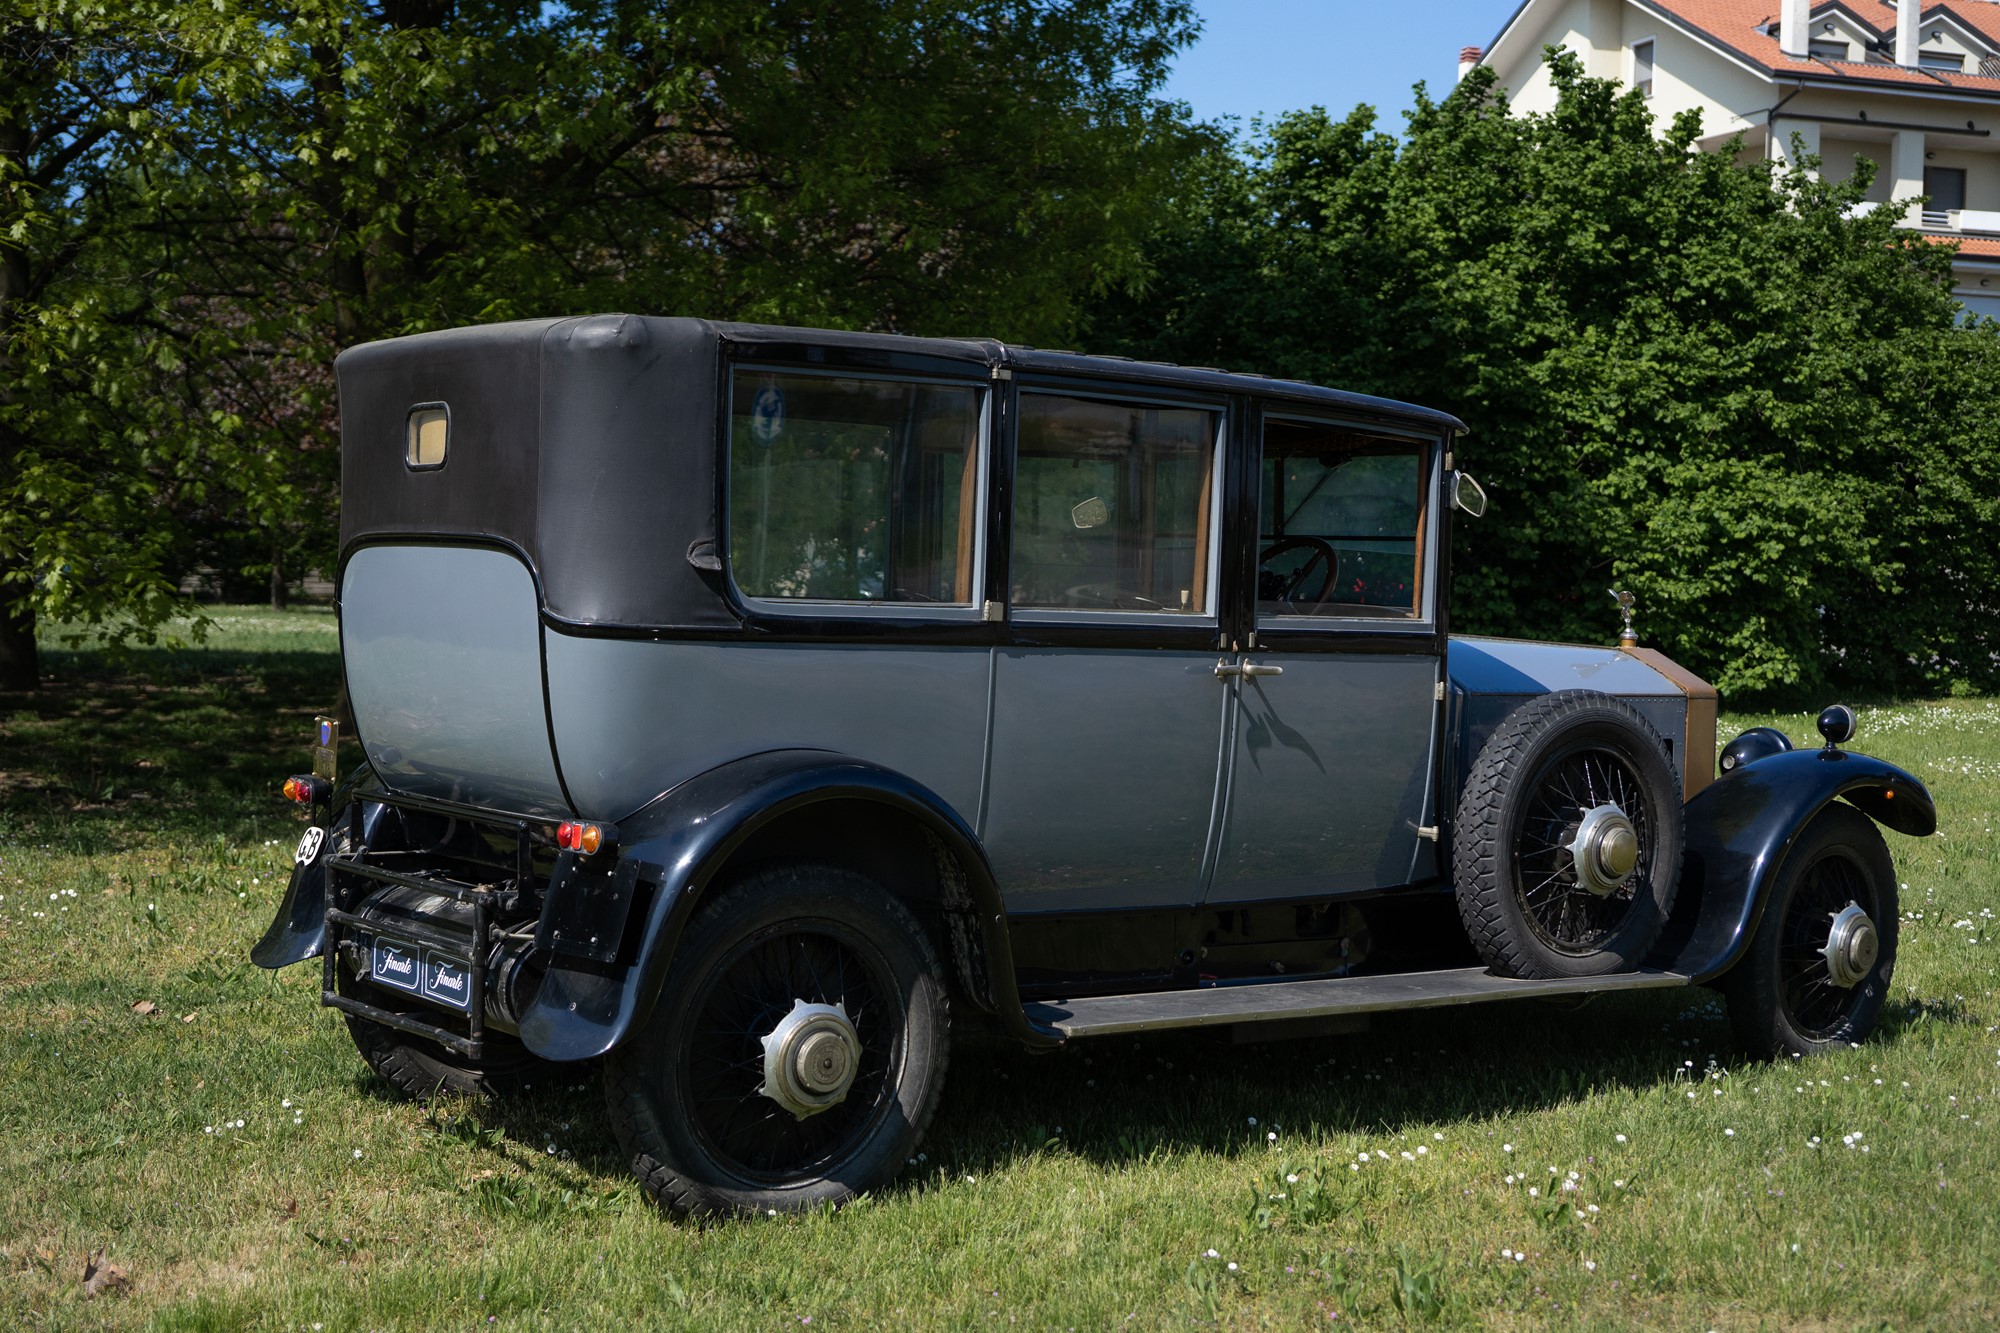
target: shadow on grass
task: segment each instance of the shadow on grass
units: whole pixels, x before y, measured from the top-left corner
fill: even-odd
[[[1734,1078],[1759,1078],[1776,1066],[1742,1059],[1733,1048],[1719,996],[1695,991],[1607,996],[1579,1009],[1532,1002],[1380,1015],[1367,1033],[1237,1046],[1223,1038],[1182,1032],[1085,1042],[1047,1056],[1026,1052],[994,1033],[969,1033],[956,1043],[943,1106],[920,1150],[926,1156],[878,1195],[886,1201],[920,1195],[939,1174],[984,1176],[1050,1152],[1066,1153],[1106,1171],[1124,1171],[1192,1157],[1262,1159],[1272,1132],[1283,1145],[1352,1135],[1376,1147],[1408,1134],[1412,1145],[1441,1130],[1454,1148],[1506,1136],[1506,1121],[1587,1098],[1652,1097],[1664,1087],[1702,1087],[1711,1057]],[[595,1066],[552,1067],[552,1083],[518,1099],[439,1103],[445,1121],[501,1132],[518,1164],[539,1163],[538,1145],[560,1141],[573,1164],[606,1192],[630,1185],[629,1163],[612,1135]],[[1902,1004],[1885,1014],[1875,1042],[1890,1045],[1916,1023],[1974,1021],[1953,1003]],[[358,1070],[356,1087],[388,1101],[396,1096],[386,1085]]]
[[[0,839],[37,843],[84,855],[119,850],[147,836],[249,838],[253,821],[277,808],[276,785],[288,774],[303,769],[314,716],[329,709],[338,689],[338,661],[330,640],[318,651],[146,650],[126,654],[122,663],[93,652],[49,653],[50,678],[34,693],[0,693]]]

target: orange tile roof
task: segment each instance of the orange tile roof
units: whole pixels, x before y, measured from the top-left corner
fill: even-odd
[[[1957,242],[1957,252],[1960,257],[1978,259],[2000,259],[2000,238],[1958,237],[1947,235],[1925,234],[1923,239],[1935,243]]]
[[[1974,97],[2000,97],[2000,78],[1974,73],[1957,73],[1911,68],[1889,63],[1840,62],[1790,57],[1781,50],[1778,39],[1763,29],[1778,19],[1779,0],[1639,0],[1642,6],[1677,19],[1775,77],[1852,85],[1874,84],[1959,92]],[[1943,13],[2000,49],[2000,5],[1990,0],[1949,0],[1923,7],[1924,19]],[[1814,19],[1838,12],[1881,39],[1893,43],[1896,13],[1892,0],[1837,0],[1813,6]]]

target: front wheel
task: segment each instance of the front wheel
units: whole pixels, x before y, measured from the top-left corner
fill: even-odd
[[[675,1216],[785,1210],[840,1203],[888,1181],[909,1160],[938,1105],[948,1057],[949,1003],[935,949],[907,907],[871,879],[832,866],[790,865],[755,870],[715,893],[687,928],[648,1024],[606,1059],[607,1100],[614,1129],[650,1197]]]
[[[1888,993],[1897,951],[1899,907],[1892,860],[1879,830],[1865,814],[1837,801],[1822,809],[1799,836],[1780,870],[1749,951],[1722,980],[1732,1027],[1743,1049],[1756,1056],[1805,1056],[1862,1041],[1873,1029]]]

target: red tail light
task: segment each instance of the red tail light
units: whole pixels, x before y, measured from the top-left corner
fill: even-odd
[[[321,804],[328,800],[331,794],[331,785],[324,780],[313,776],[301,775],[287,778],[280,789],[285,798],[301,805],[311,806]]]
[[[615,842],[616,831],[614,826],[594,823],[566,822],[559,825],[556,834],[557,845],[563,850],[577,851],[586,856],[592,855]]]

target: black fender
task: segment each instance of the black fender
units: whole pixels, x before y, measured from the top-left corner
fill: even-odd
[[[520,1037],[531,1051],[555,1061],[595,1058],[616,1046],[649,1019],[681,935],[714,875],[734,850],[771,821],[809,804],[834,799],[858,799],[886,804],[915,816],[963,870],[964,909],[977,920],[984,946],[986,999],[1010,1034],[1031,1045],[1052,1046],[1056,1039],[1028,1024],[1019,999],[1000,891],[975,833],[950,807],[923,785],[880,765],[821,750],[787,749],[740,758],[681,783],[618,823],[620,861],[639,861],[655,887],[642,917],[630,924],[621,962],[602,964],[557,955],[520,1020]]]
[[[382,788],[371,768],[363,762],[343,780],[314,824],[327,832],[315,857],[309,863],[295,863],[273,921],[250,952],[251,961],[262,968],[275,969],[322,956],[325,950],[327,875],[325,859],[333,849],[333,832],[346,816],[350,803]],[[367,803],[362,812],[360,837],[363,845],[371,845],[387,808],[378,803]]]
[[[1888,828],[1917,838],[1931,835],[1937,826],[1935,805],[1923,782],[1892,764],[1858,752],[1824,749],[1781,752],[1742,765],[1702,789],[1685,805],[1687,840],[1674,920],[1648,962],[1705,982],[1721,975],[1743,955],[1755,933],[1779,868],[1804,827],[1828,802],[1843,798]]]

